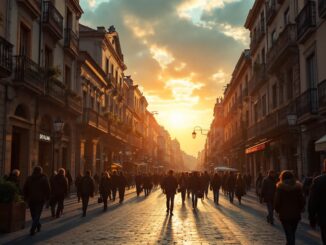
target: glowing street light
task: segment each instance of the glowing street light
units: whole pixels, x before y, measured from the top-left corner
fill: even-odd
[[[207,135],[207,134],[209,130],[205,129],[203,129],[199,126],[195,126],[192,133],[192,138],[195,139],[197,135],[196,131],[198,131],[202,134],[200,135]]]

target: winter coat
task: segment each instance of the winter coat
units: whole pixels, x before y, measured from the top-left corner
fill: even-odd
[[[264,178],[262,183],[261,196],[266,203],[269,202],[273,202],[276,188],[276,182],[275,178],[271,177],[272,176],[268,176]]]
[[[176,194],[176,191],[178,186],[177,179],[173,176],[167,176],[166,178],[165,176],[163,187],[164,185],[165,194],[170,195]]]
[[[51,184],[52,191],[52,195],[56,197],[60,197],[62,198],[67,194],[68,188],[68,182],[67,178],[64,175],[58,174],[53,177],[53,180]]]
[[[245,185],[246,187],[245,180],[242,178],[237,178],[236,180],[235,189],[235,193],[237,197],[241,197],[246,194],[245,189],[246,191]]]
[[[46,175],[41,174],[37,175],[36,174],[32,174],[32,175],[28,177],[24,185],[23,191],[24,195],[24,199],[29,203],[40,203],[44,202],[49,199],[50,193],[50,186],[49,181]]]
[[[218,176],[214,176],[211,181],[210,184],[212,190],[214,191],[218,191],[220,189],[222,182],[221,177],[217,175]]]
[[[305,201],[302,190],[302,186],[300,182],[295,181],[295,179],[290,179],[278,183],[275,194],[274,203],[274,207],[276,211],[279,215],[280,221],[299,221],[301,218],[301,212],[304,212]]]
[[[81,182],[80,180],[80,185],[79,189],[80,191],[80,195],[85,196],[94,196],[95,184],[95,182],[93,178],[89,176],[85,175],[87,176],[82,177]]]
[[[314,179],[310,192],[308,207],[309,217],[310,220],[316,222],[321,226],[326,226],[326,173],[324,173]]]
[[[99,191],[102,196],[108,196],[110,192],[111,186],[111,179],[108,177],[102,177],[100,181],[99,190]]]

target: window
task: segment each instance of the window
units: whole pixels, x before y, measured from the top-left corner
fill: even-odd
[[[312,53],[311,55],[306,58],[306,73],[307,79],[308,85],[307,83],[308,88],[316,88],[317,86],[317,81],[316,76],[317,78],[316,71],[316,64],[315,53]]]
[[[284,101],[284,86],[283,81],[280,81],[279,84],[279,104],[282,105]]]
[[[277,87],[275,83],[272,87],[272,107],[274,110],[277,106]]]
[[[21,24],[20,28],[20,32],[19,49],[19,54],[22,55],[27,56],[29,57],[31,53],[30,50],[30,41],[31,35],[30,31],[25,25]]]
[[[70,87],[71,81],[71,71],[70,67],[66,65],[65,68],[65,83],[67,87]]]
[[[292,69],[291,69],[287,71],[286,82],[287,80],[287,99],[290,100],[293,98],[293,73]]]
[[[262,116],[266,116],[267,110],[267,103],[265,102],[267,102],[266,98],[266,94],[265,93],[262,97]]]
[[[105,60],[105,73],[108,74],[109,72],[109,60],[107,57]]]
[[[72,13],[67,7],[66,16],[66,28],[67,28],[71,29],[72,27]]]
[[[289,8],[287,8],[284,13],[284,26],[288,25],[290,21],[289,10]]]
[[[274,29],[271,34],[271,46],[273,46],[277,39],[277,37],[276,30]]]
[[[265,31],[265,19],[264,12],[262,12],[260,18],[260,26],[261,24],[260,29],[263,34]]]
[[[44,57],[45,61],[43,62],[45,62],[45,66],[46,68],[51,67],[52,67],[53,61],[53,52],[50,48],[46,47],[45,48]]]

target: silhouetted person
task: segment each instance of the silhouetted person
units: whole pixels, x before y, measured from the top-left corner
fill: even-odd
[[[210,185],[210,189],[213,191],[214,203],[218,205],[219,203],[219,192],[222,182],[220,175],[217,173],[216,172],[211,180]]]
[[[43,174],[43,170],[40,166],[36,166],[33,171],[32,175],[28,177],[23,188],[24,196],[25,201],[28,203],[32,219],[32,226],[30,231],[30,235],[34,235],[37,228],[39,232],[41,228],[40,219],[43,207],[45,203],[49,199],[50,193],[50,185],[47,176]]]
[[[68,183],[68,195],[70,195],[71,188],[73,180],[69,170],[67,170],[66,175],[66,176]]]
[[[81,199],[80,192],[80,184],[82,177],[83,176],[79,173],[75,180],[75,185],[77,193],[78,203],[80,202],[80,197]]]
[[[120,204],[124,201],[125,191],[127,185],[127,181],[125,177],[122,172],[120,172],[118,178],[118,184],[119,198],[119,202]]]
[[[300,182],[296,181],[295,177],[291,171],[286,170],[282,172],[280,176],[280,180],[277,184],[274,201],[274,206],[276,211],[279,215],[280,220],[282,224],[286,237],[287,245],[295,245],[295,235],[297,228],[299,222],[301,218],[301,212],[303,212],[305,204],[305,200],[303,195],[302,186]]]
[[[275,190],[276,190],[276,184],[275,173],[272,169],[268,172],[268,176],[263,179],[261,192],[261,196],[262,200],[266,203],[268,213],[267,218],[267,222],[273,225],[274,223],[274,206],[273,206]]]
[[[181,193],[182,201],[183,205],[184,204],[186,196],[187,186],[187,181],[186,174],[184,173],[182,173],[179,179],[179,189]]]
[[[178,185],[177,180],[173,175],[173,171],[169,169],[168,174],[165,178],[164,177],[163,184],[164,188],[166,197],[166,208],[167,208],[166,212],[169,213],[170,211],[170,215],[173,215],[174,201],[174,199]]]
[[[236,178],[235,189],[235,194],[237,198],[240,205],[241,205],[241,201],[243,195],[244,196],[246,192],[246,184],[245,180],[241,174],[239,172]]]
[[[208,196],[208,193],[210,181],[210,177],[207,171],[205,171],[202,177],[203,179],[203,187],[204,197],[205,195],[207,199]]]
[[[90,196],[91,197],[94,197],[95,185],[94,179],[91,177],[91,173],[90,171],[86,171],[85,176],[81,179],[80,186],[80,193],[82,200],[82,205],[83,215],[81,215],[85,218]]]
[[[230,172],[227,178],[227,189],[229,197],[230,204],[231,203],[233,203],[235,191],[236,183],[236,178],[233,172]]]
[[[322,241],[324,245],[326,245],[326,160],[324,160],[324,168],[322,174],[317,177],[313,180],[313,183],[310,191],[310,195],[309,199],[308,208],[310,224],[313,228],[315,228],[317,223],[319,225],[321,232]]]
[[[116,171],[113,171],[111,178],[112,188],[112,200],[115,201],[116,197],[117,190],[119,183],[119,179]]]
[[[262,187],[263,177],[262,173],[259,173],[256,179],[255,188],[256,186],[256,194],[259,199],[260,203],[262,203],[262,198],[261,193]]]
[[[190,187],[192,199],[192,203],[193,209],[195,209],[197,208],[198,196],[199,192],[201,192],[201,183],[200,178],[198,172],[193,172],[190,177],[189,184],[190,182]]]
[[[68,181],[66,177],[65,176],[65,170],[62,168],[60,168],[57,175],[53,177],[53,180],[51,184],[52,191],[52,195],[53,199],[50,205],[51,205],[51,209],[52,217],[54,217],[59,218],[61,213],[62,213],[64,206],[64,199],[68,192]],[[57,209],[55,213],[55,210],[57,204]]]
[[[137,196],[139,196],[142,190],[142,176],[139,174],[138,173],[135,177],[136,190]]]
[[[104,207],[104,211],[108,210],[107,209],[107,202],[111,187],[111,178],[110,180],[108,172],[105,171],[102,175],[100,182],[99,189],[100,194],[102,198]]]

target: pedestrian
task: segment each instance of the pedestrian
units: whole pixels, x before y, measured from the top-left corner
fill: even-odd
[[[308,210],[310,223],[311,227],[315,228],[317,224],[318,224],[320,228],[322,241],[324,245],[326,245],[326,160],[324,160],[324,168],[322,174],[316,177],[313,181],[312,187],[311,187],[308,205]]]
[[[219,205],[219,192],[222,182],[220,175],[217,173],[215,173],[210,183],[210,188],[213,192],[214,202],[216,205]]]
[[[113,171],[111,178],[112,195],[112,201],[114,202],[116,198],[116,195],[119,183],[119,179],[116,171]]]
[[[50,194],[50,185],[47,176],[43,174],[43,169],[39,166],[34,167],[32,175],[28,177],[24,185],[23,190],[25,200],[28,204],[30,211],[32,219],[32,225],[30,231],[30,235],[34,236],[36,229],[39,233],[41,229],[40,217],[41,217],[43,207],[45,203],[49,198]]]
[[[99,189],[99,190],[103,203],[104,206],[103,211],[106,211],[107,209],[107,202],[111,187],[111,180],[107,171],[105,171],[102,175],[100,182]]]
[[[301,182],[296,181],[294,174],[288,170],[284,170],[280,175],[280,180],[277,184],[275,195],[274,202],[275,211],[279,214],[279,218],[281,222],[286,236],[286,240],[288,245],[295,245],[295,235],[297,228],[299,222],[301,218],[301,212],[304,212],[305,200],[303,194]]]
[[[167,211],[166,209],[167,215],[169,212],[171,216],[173,216],[174,200],[174,199],[178,185],[177,180],[173,175],[173,170],[169,170],[168,173],[168,175],[164,178],[163,182],[164,182],[163,186],[164,186],[166,198],[166,205]]]
[[[81,199],[80,192],[80,182],[82,178],[82,177],[81,173],[79,173],[76,178],[75,181],[75,185],[77,193],[78,204],[80,201],[80,197]]]
[[[256,186],[256,194],[258,198],[260,203],[262,203],[261,189],[262,189],[263,176],[262,173],[259,173],[256,179],[255,188]]]
[[[249,191],[251,187],[252,178],[250,174],[251,173],[248,173],[246,178],[246,182],[247,190]]]
[[[268,213],[267,218],[267,222],[271,224],[272,226],[274,223],[274,196],[276,188],[276,183],[275,174],[274,170],[270,170],[268,173],[268,176],[264,178],[262,182],[261,195],[262,201],[266,203]]]
[[[242,195],[243,197],[246,193],[246,184],[245,180],[241,174],[242,173],[238,173],[236,178],[235,187],[235,194],[238,200],[239,204],[240,206],[241,204]]]
[[[66,175],[66,177],[68,181],[68,195],[70,195],[71,189],[72,184],[73,180],[69,170],[67,170]]]
[[[64,206],[64,198],[67,196],[68,192],[68,181],[66,177],[65,176],[65,171],[62,167],[58,170],[58,174],[54,176],[51,184],[52,192],[52,197],[53,199],[50,204],[51,206],[51,211],[52,217],[54,217],[59,218],[61,213],[62,213]],[[55,210],[55,209],[57,205],[57,209],[55,213]]]
[[[190,185],[191,194],[192,200],[192,204],[194,211],[197,207],[198,197],[199,194],[199,196],[203,193],[199,193],[201,192],[200,180],[199,173],[197,172],[193,172],[190,177],[189,183]]]
[[[186,173],[182,173],[180,177],[178,182],[179,186],[179,187],[178,191],[181,192],[182,202],[183,205],[185,202],[187,187],[187,182]]]
[[[127,185],[127,181],[124,175],[123,176],[123,172],[120,172],[118,178],[118,184],[119,200],[120,205],[124,200],[125,193],[125,189]]]
[[[82,208],[83,212],[82,217],[85,217],[90,197],[94,197],[95,185],[94,179],[91,177],[91,173],[90,171],[86,171],[84,178],[83,176],[80,182],[80,188],[82,203]]]
[[[135,177],[136,190],[137,196],[137,198],[140,194],[142,190],[142,176],[139,174],[138,173]]]
[[[236,182],[236,178],[233,172],[230,171],[227,179],[227,190],[229,197],[230,204],[231,203],[233,203],[235,191]]]
[[[210,181],[210,177],[207,171],[205,171],[203,175],[203,185],[204,193],[206,198],[208,197],[208,193]]]

